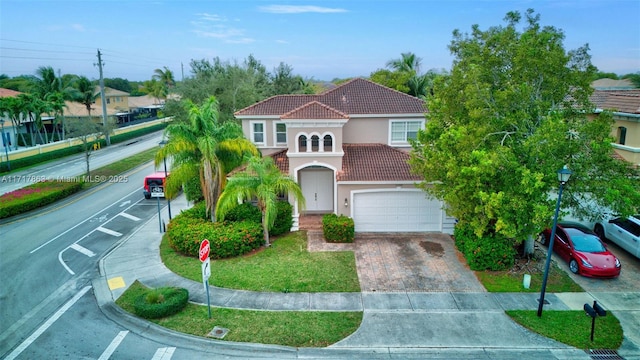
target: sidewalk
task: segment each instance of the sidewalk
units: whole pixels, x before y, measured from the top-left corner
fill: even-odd
[[[531,332],[516,324],[505,314],[504,310],[537,310],[539,293],[438,292],[373,292],[351,293],[266,293],[223,289],[210,286],[210,302],[212,306],[241,309],[280,311],[364,311],[363,323],[355,333],[326,349],[329,354],[337,350],[370,355],[373,348],[385,353],[398,351],[433,355],[437,353],[441,358],[456,357],[455,349],[478,352],[484,358],[503,358],[500,351],[516,351],[524,354],[522,358],[591,359],[585,352],[554,341]],[[135,279],[150,287],[175,286],[188,288],[191,302],[207,304],[206,292],[202,283],[185,279],[169,271],[161,262],[158,249],[161,238],[157,226],[157,219],[151,219],[100,261],[100,278],[95,283],[97,300],[100,307],[113,303]],[[582,310],[584,304],[596,300],[608,310],[623,314],[627,321],[620,320],[627,336],[619,353],[627,359],[640,359],[640,293],[548,293],[545,298],[551,304],[545,305],[544,310]],[[172,213],[177,214],[188,205],[182,195],[172,202]],[[322,349],[312,349],[313,356],[324,357]],[[271,345],[260,345],[267,348]]]

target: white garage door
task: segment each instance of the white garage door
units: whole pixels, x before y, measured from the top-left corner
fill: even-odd
[[[409,232],[442,231],[442,213],[440,201],[428,199],[422,191],[391,191],[387,191],[354,193],[353,208],[353,216],[356,232]]]

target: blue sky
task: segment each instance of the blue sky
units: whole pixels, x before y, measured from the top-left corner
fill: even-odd
[[[385,1],[381,0],[305,1],[194,0],[176,1],[131,0],[127,1],[92,0],[3,0],[0,4],[0,73],[9,75],[34,74],[39,66],[51,66],[63,74],[72,73],[98,79],[96,50],[103,52],[104,76],[110,78],[118,77],[139,81],[151,79],[154,69],[166,66],[173,71],[177,80],[181,80],[183,64],[185,76],[189,76],[191,59],[211,59],[217,56],[224,61],[242,61],[251,53],[271,72],[281,61],[291,65],[297,75],[320,80],[368,75],[402,53],[410,51],[422,57],[422,69],[449,69],[452,61],[448,48],[454,28],[468,33],[474,23],[484,30],[491,26],[504,25],[504,16],[508,11],[533,9],[541,15],[541,25],[551,25],[565,32],[565,49],[573,49],[588,43],[593,64],[601,70],[621,74],[640,71],[640,0],[481,1],[443,0]]]

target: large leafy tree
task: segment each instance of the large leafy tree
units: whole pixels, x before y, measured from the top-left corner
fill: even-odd
[[[304,207],[305,201],[300,187],[295,180],[281,172],[271,157],[252,157],[245,170],[236,174],[231,177],[219,199],[216,213],[219,220],[224,219],[225,214],[237,205],[239,201],[257,199],[257,205],[262,214],[262,222],[265,246],[269,246],[269,231],[274,225],[277,213],[277,204],[278,196],[282,194],[291,194],[298,202],[299,206]]]
[[[246,156],[257,155],[258,151],[252,143],[243,136],[242,128],[236,122],[221,122],[219,118],[218,102],[215,97],[210,97],[201,107],[189,102],[189,116],[188,123],[181,122],[170,124],[165,131],[168,137],[168,143],[156,154],[156,165],[162,163],[165,157],[171,156],[173,160],[171,175],[167,181],[167,195],[172,197],[182,185],[187,183],[194,178],[199,178],[203,197],[206,203],[206,209],[212,221],[216,220],[215,210],[218,199],[227,181],[227,173],[239,165]]]
[[[589,119],[593,107],[589,102],[590,84],[594,71],[586,45],[568,52],[563,47],[564,34],[553,26],[540,27],[539,16],[529,9],[525,14],[526,25],[522,31],[517,30],[523,16],[517,12],[509,12],[505,18],[506,26],[495,26],[483,32],[476,24],[469,35],[454,31],[450,49],[454,57],[451,74],[437,80],[433,97],[429,99],[426,130],[419,132],[411,154],[411,168],[425,178],[424,190],[447,202],[449,213],[471,227],[478,236],[496,234],[519,241],[528,238],[551,224],[558,184],[556,172],[566,164],[573,173],[562,198],[564,209],[571,208],[578,215],[588,215],[585,204],[607,207],[620,214],[627,215],[639,210],[640,186],[638,171],[614,157],[610,137],[612,118],[606,114]]]

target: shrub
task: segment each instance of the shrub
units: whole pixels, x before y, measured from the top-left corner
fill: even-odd
[[[331,242],[337,242],[350,243],[354,241],[355,233],[354,222],[352,218],[342,215],[339,216],[335,214],[325,214],[322,219],[323,231],[323,235],[326,241]]]
[[[0,218],[4,218],[26,212],[51,203],[80,191],[82,188],[82,181],[72,182],[47,180],[32,184],[5,194],[0,197]]]
[[[455,226],[453,235],[456,247],[460,252],[465,253],[465,244],[467,239],[471,238],[476,236],[471,227],[467,224],[462,222],[458,222]]]
[[[283,234],[290,232],[291,228],[293,224],[293,220],[292,216],[293,208],[289,202],[285,201],[277,201],[277,213],[273,228],[268,231],[270,231],[270,235],[275,236]]]
[[[263,244],[263,234],[261,224],[250,221],[228,222],[219,222],[213,223],[202,217],[204,206],[199,204],[193,208],[183,212],[172,219],[167,228],[167,234],[170,246],[177,252],[187,256],[197,257],[200,243],[206,238],[210,241],[210,258],[217,259],[239,256],[259,247]]]
[[[197,202],[203,200],[204,198],[202,194],[201,186],[199,177],[193,177],[183,184],[183,189],[187,200],[190,201]]]
[[[152,289],[145,292],[136,299],[133,305],[134,313],[139,316],[146,319],[154,319],[166,317],[177,313],[184,309],[188,302],[189,296],[188,290],[183,288],[169,287]]]
[[[483,271],[486,270],[507,270],[514,266],[516,252],[513,241],[501,236],[493,235],[485,235],[480,238],[473,234],[464,240],[465,248],[464,254],[469,266],[473,270]]]
[[[243,221],[250,221],[255,222],[260,224],[262,215],[260,211],[256,206],[249,202],[244,202],[246,203],[239,204],[230,210],[228,212],[225,216],[225,221],[230,221],[234,222]]]

